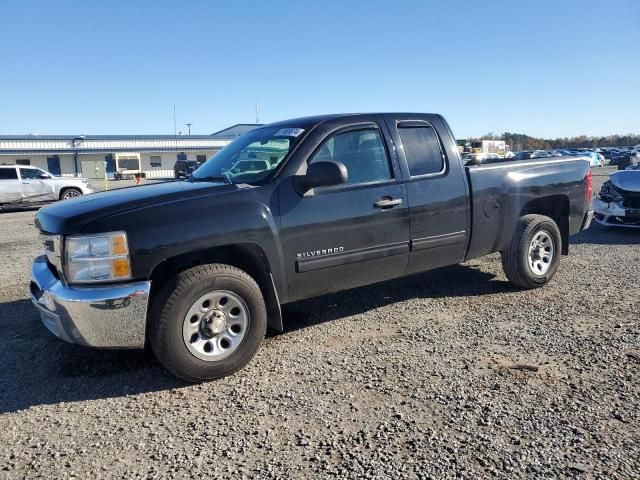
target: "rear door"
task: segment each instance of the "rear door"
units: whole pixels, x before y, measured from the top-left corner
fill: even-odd
[[[405,180],[410,216],[410,239],[411,249],[407,274],[458,263],[464,259],[469,225],[469,202],[468,189],[464,171],[452,136],[439,116],[408,115],[389,115],[385,117],[400,159],[400,167]]]
[[[304,156],[297,174],[303,174],[310,163],[317,161],[341,161],[348,169],[348,184],[315,189],[302,196],[294,190],[290,182],[283,182],[280,187],[281,224],[290,301],[376,282],[403,275],[407,265],[409,246],[409,222],[406,195],[397,164],[391,157],[386,138],[377,122],[370,121],[355,124],[324,127],[318,134],[317,146]]]
[[[22,194],[22,186],[18,176],[16,167],[10,166],[12,167],[0,167],[0,205],[8,203],[21,202],[23,197]]]

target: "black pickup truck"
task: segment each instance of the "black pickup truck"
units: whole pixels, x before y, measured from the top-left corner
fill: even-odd
[[[454,264],[499,251],[507,279],[522,288],[537,288],[549,282],[558,268],[560,255],[568,253],[569,237],[590,224],[591,173],[588,160],[574,157],[524,160],[464,166],[451,130],[441,115],[399,113],[332,115],[302,118],[266,125],[244,134],[207,161],[186,180],[126,188],[65,201],[39,210],[35,222],[41,231],[46,253],[33,261],[30,295],[46,326],[61,339],[93,347],[140,348],[149,345],[161,363],[177,376],[193,381],[223,377],[243,367],[256,352],[268,327],[283,331],[281,304]]]

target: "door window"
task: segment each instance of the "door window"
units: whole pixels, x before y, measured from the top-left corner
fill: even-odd
[[[411,177],[416,176],[439,173],[444,170],[444,158],[436,132],[431,126],[417,126],[403,127],[400,124],[398,131],[404,151],[409,170]]]
[[[389,161],[380,131],[374,128],[344,132],[334,135],[327,139],[311,159],[309,163],[321,161],[340,161],[346,166],[348,174],[348,185],[383,181],[393,179]]]
[[[29,180],[34,179],[38,179],[42,178],[42,174],[43,172],[37,169],[31,168],[20,168],[20,175],[22,179],[27,179]]]
[[[17,180],[18,178],[17,174],[17,170],[14,168],[0,168],[0,180]]]

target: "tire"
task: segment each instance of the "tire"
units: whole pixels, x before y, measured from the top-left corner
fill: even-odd
[[[77,197],[82,196],[82,192],[80,189],[74,188],[66,188],[61,191],[60,196],[60,200],[66,200],[68,199]]]
[[[531,289],[541,287],[548,283],[554,276],[558,268],[562,249],[562,240],[558,226],[551,218],[541,215],[530,214],[519,218],[514,235],[508,248],[501,252],[502,265],[504,272],[511,283],[522,288]]]
[[[265,303],[259,287],[253,278],[240,269],[225,264],[211,264],[194,267],[179,274],[167,284],[154,303],[149,321],[149,339],[151,348],[156,357],[165,368],[178,377],[191,382],[216,379],[230,375],[245,366],[255,355],[266,333],[267,317]],[[207,331],[206,321],[216,320],[213,313],[222,317],[220,331],[211,338],[212,331]],[[232,322],[239,317],[247,321],[240,327]],[[239,316],[232,316],[234,308],[241,312]],[[209,300],[210,309],[205,311],[203,307]],[[189,340],[189,334],[198,337],[195,341]],[[189,333],[193,327],[198,331]],[[221,301],[226,297],[224,307]],[[192,321],[197,315],[198,321]],[[207,342],[210,348],[206,351]],[[228,346],[225,350],[225,340]]]

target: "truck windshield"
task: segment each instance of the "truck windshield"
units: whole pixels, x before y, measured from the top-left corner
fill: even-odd
[[[192,174],[191,181],[223,180],[233,183],[240,183],[259,184],[268,180],[300,139],[304,130],[300,128],[262,127],[248,132],[239,137],[210,158]]]

